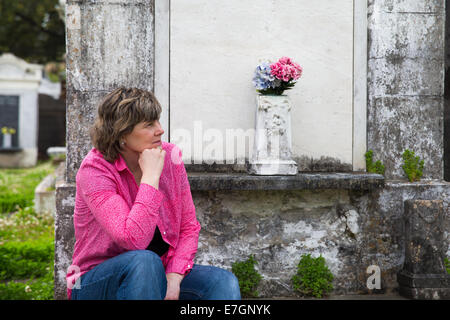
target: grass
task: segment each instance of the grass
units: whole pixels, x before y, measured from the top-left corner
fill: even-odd
[[[33,207],[34,190],[43,178],[54,171],[55,167],[49,161],[38,163],[37,167],[24,169],[0,169],[0,296],[0,300],[53,300],[53,293],[54,281],[53,277],[54,263],[54,219],[51,213],[40,214],[36,213]]]
[[[54,172],[55,168],[50,161],[45,162],[40,162],[36,167],[19,169],[0,169],[0,213],[8,213],[23,208],[33,206],[34,190],[44,177],[53,172]]]

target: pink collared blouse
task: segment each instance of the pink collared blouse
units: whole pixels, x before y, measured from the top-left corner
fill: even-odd
[[[79,277],[104,261],[130,250],[145,250],[152,240],[156,225],[160,230],[163,240],[169,244],[169,250],[161,257],[166,273],[187,274],[193,266],[198,244],[200,225],[196,217],[196,213],[184,164],[181,158],[181,150],[172,143],[162,142],[162,148],[166,151],[165,160],[158,189],[142,182],[139,187],[121,155],[113,164],[105,160],[100,152],[93,147],[84,159],[76,176],[76,191],[74,215],[75,243],[72,259],[72,264],[69,268],[66,277],[68,287],[67,292],[69,300],[71,297],[71,290]]]

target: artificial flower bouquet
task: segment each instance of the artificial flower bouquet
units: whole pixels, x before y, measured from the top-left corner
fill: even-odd
[[[16,130],[13,128],[6,127],[2,127],[1,131],[3,135],[10,134],[12,135],[16,133]]]
[[[283,57],[273,64],[269,61],[264,62],[257,66],[253,80],[253,83],[259,93],[263,95],[282,95],[284,91],[292,88],[301,76],[303,71],[302,67],[298,64],[292,61],[291,58]]]

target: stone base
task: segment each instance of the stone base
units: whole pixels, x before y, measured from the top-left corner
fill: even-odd
[[[403,296],[412,299],[424,299],[426,300],[431,299],[435,300],[444,299],[450,299],[450,274],[414,274],[402,269],[397,275],[397,280],[399,284],[399,293]]]
[[[250,169],[249,170],[249,174],[260,175],[297,175],[298,171],[296,162],[292,160],[272,160],[270,161],[260,161],[251,163]]]
[[[37,148],[14,148],[12,149],[4,149],[0,150],[0,168],[28,168],[36,166],[37,162],[38,150]]]
[[[399,292],[401,296],[411,299],[418,300],[450,300],[450,288],[417,288],[403,287],[399,287]]]
[[[76,185],[74,184],[65,183],[63,179],[56,179],[56,206],[55,229],[55,253],[54,257],[55,261],[54,278],[54,287],[55,285],[54,296],[54,300],[63,300],[67,299],[66,274],[68,268],[72,262],[72,257],[75,241],[75,237],[73,220],[73,216],[75,203]]]
[[[56,188],[55,185],[56,179],[64,176],[65,164],[64,162],[61,162],[55,172],[45,177],[41,182],[35,189],[34,205],[36,213],[51,213],[54,217],[56,213],[56,207],[55,192]]]

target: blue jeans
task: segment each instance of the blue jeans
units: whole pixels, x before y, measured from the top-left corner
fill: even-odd
[[[72,288],[71,300],[161,300],[165,298],[167,285],[167,281],[164,268],[160,257],[154,252],[147,250],[137,250],[126,252],[105,261],[81,276],[80,289]],[[192,269],[181,282],[179,300],[237,300],[241,299],[239,284],[234,274],[223,269],[211,266],[194,265]]]

